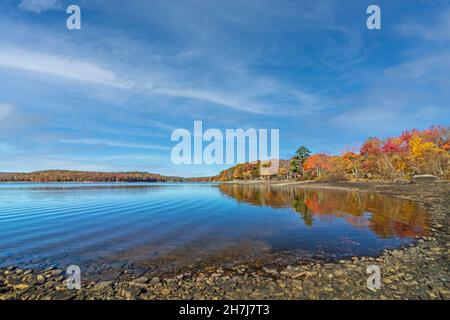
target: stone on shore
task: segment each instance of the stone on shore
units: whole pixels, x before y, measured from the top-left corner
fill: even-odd
[[[412,177],[412,181],[415,183],[419,183],[434,182],[439,180],[439,178],[433,175],[429,174],[424,174],[422,175],[415,175]]]

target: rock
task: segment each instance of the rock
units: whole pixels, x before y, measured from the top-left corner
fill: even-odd
[[[60,286],[56,286],[55,289],[57,291],[63,291],[67,290],[67,286],[65,285],[58,285]]]
[[[264,267],[263,268],[262,267],[263,271],[269,274],[276,275],[278,275],[278,273],[277,269],[272,268],[268,268]]]
[[[211,277],[216,278],[222,276],[222,273],[215,273],[211,274]]]
[[[0,300],[8,300],[17,299],[16,295],[14,293],[10,293],[8,294],[4,294],[0,295]]]
[[[450,291],[444,288],[440,289],[439,288],[439,292],[442,297],[447,300],[450,299]]]
[[[328,287],[323,288],[323,290],[330,293],[335,291],[333,287],[329,286],[326,286]]]
[[[160,293],[164,296],[166,296],[170,294],[171,292],[168,288],[165,288],[161,289]]]
[[[160,283],[160,278],[158,277],[154,277],[150,280],[149,284],[151,285],[155,285],[159,283]]]
[[[339,277],[345,276],[343,275],[345,274],[344,270],[340,269],[338,269],[334,272],[334,276]]]
[[[144,283],[148,283],[149,279],[147,277],[143,276],[144,277],[140,277],[132,280],[133,283],[144,284]]]
[[[293,286],[298,289],[302,290],[303,288],[303,284],[301,280],[293,280],[292,283]]]
[[[315,285],[313,281],[309,280],[304,280],[303,283],[303,287],[305,290],[309,290],[315,287],[313,286]]]
[[[412,181],[415,183],[430,182],[434,182],[438,180],[439,180],[439,178],[433,175],[429,174],[425,174],[421,175],[415,175],[412,177]]]
[[[93,287],[96,289],[100,289],[98,290],[104,289],[111,286],[112,282],[110,281],[104,281],[102,282],[98,283]]]
[[[13,289],[16,290],[23,290],[29,288],[29,285],[24,283],[19,283],[21,284],[17,284],[13,285]]]
[[[407,281],[411,281],[415,278],[410,274],[406,274],[404,277],[405,280]]]
[[[136,299],[136,297],[144,291],[142,288],[134,287],[126,287],[121,289],[120,294],[126,298],[127,299]]]
[[[62,270],[53,270],[49,273],[53,276],[56,276],[62,274]]]

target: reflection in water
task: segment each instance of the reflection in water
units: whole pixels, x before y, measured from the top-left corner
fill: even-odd
[[[306,226],[313,226],[315,219],[331,222],[334,218],[343,218],[354,227],[371,229],[379,238],[400,237],[408,237],[412,238],[419,235],[426,235],[428,230],[426,212],[411,201],[388,197],[379,194],[343,191],[339,190],[324,190],[304,189],[294,186],[275,186],[250,184],[246,185],[238,184],[222,184],[218,187],[224,194],[242,202],[275,208],[291,207],[301,218]]]

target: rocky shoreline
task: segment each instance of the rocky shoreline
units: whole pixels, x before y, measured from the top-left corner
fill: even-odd
[[[143,273],[138,276],[125,271],[112,281],[97,282],[83,280],[81,290],[69,290],[65,284],[66,276],[62,269],[50,268],[43,270],[25,270],[16,266],[0,269],[0,300],[19,299],[27,300],[94,299],[450,299],[450,281],[448,257],[450,252],[449,229],[450,183],[443,182],[412,184],[408,183],[343,183],[317,183],[299,184],[299,187],[334,188],[367,192],[375,192],[416,201],[426,209],[430,217],[430,235],[417,240],[415,244],[392,250],[386,250],[376,257],[356,257],[331,263],[322,261],[303,263],[280,268],[243,264],[225,268],[221,266],[187,270],[177,273],[157,275],[152,272]],[[381,270],[381,289],[368,289],[366,284],[368,276],[366,270],[369,265],[378,265]]]

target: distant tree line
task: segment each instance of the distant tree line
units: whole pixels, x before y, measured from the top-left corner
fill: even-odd
[[[0,182],[168,182],[183,181],[183,178],[166,176],[152,173],[140,172],[100,172],[78,171],[54,170],[47,171],[39,171],[27,173],[0,173]]]

